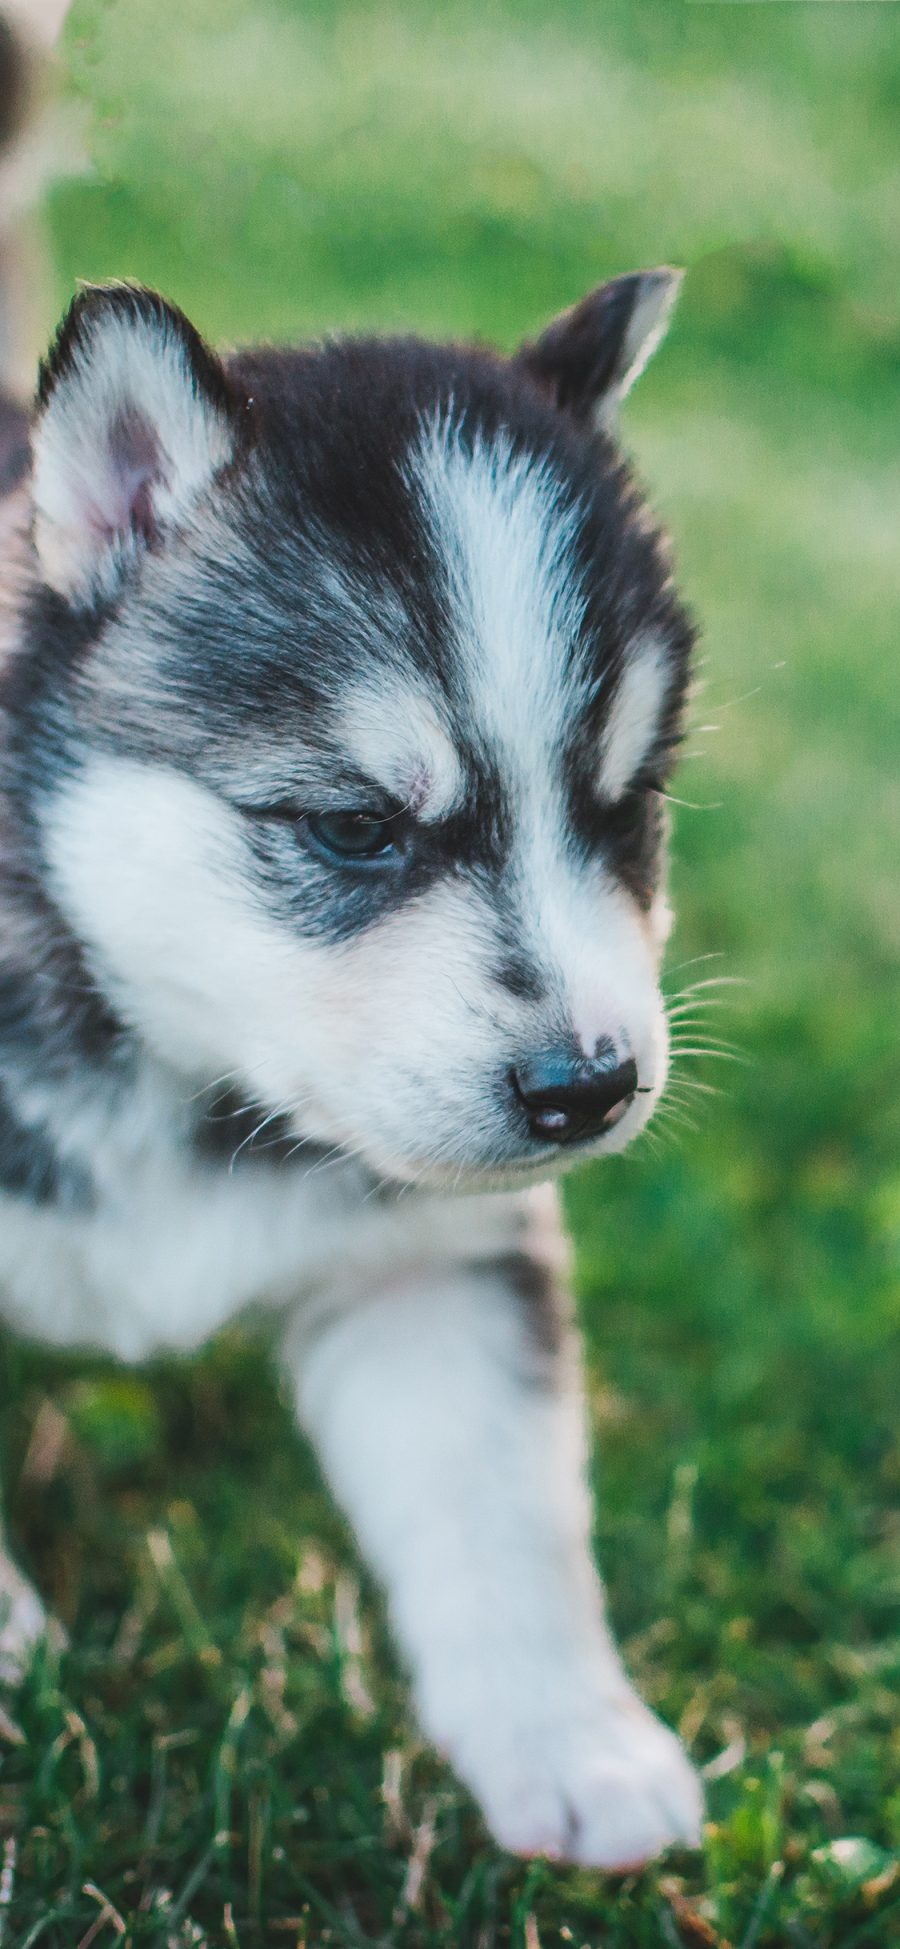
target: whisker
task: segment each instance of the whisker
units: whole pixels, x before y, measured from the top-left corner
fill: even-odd
[[[347,1149],[342,1143],[336,1143],[312,1164],[304,1175],[306,1183],[328,1168],[340,1163],[348,1162],[362,1154],[358,1147]],[[304,1149],[310,1140],[302,1138],[286,1152],[285,1163]]]
[[[763,693],[764,686],[760,683],[736,697],[725,702],[713,704],[712,708],[718,712],[733,709]]]
[[[672,804],[685,809],[698,810],[723,810],[724,801],[710,802],[694,802],[683,799],[663,790],[656,790],[656,796]]]
[[[695,1026],[688,1022],[683,1024],[676,1024],[675,1030],[671,1038],[671,1047],[685,1046],[690,1041],[705,1049],[722,1049],[733,1051],[741,1047],[729,1039],[716,1036],[706,1036],[702,1025]]]
[[[689,958],[675,965],[667,970],[668,975],[672,976],[688,968],[713,961],[725,958],[725,950],[708,951]]]
[[[509,1025],[502,1022],[488,1007],[484,1002],[474,1002],[464,994],[452,977],[447,977],[463,1004],[477,1018],[482,1015],[502,1036],[507,1036]]]
[[[691,1010],[699,1011],[724,1007],[728,1005],[728,997],[719,993],[689,993],[672,998],[666,1005],[666,1013],[670,1019]]]
[[[684,986],[673,995],[666,993],[666,1000],[675,1002],[703,991],[726,987],[741,986],[751,986],[750,978],[731,975],[716,975],[718,976],[705,977]]]
[[[301,1106],[293,1099],[288,1099],[271,1110],[238,1145],[233,1152],[229,1162],[229,1174],[232,1174],[237,1159],[243,1150],[252,1148],[257,1137],[268,1127],[280,1117],[297,1112]]]
[[[701,1060],[719,1061],[734,1064],[738,1066],[749,1066],[749,1059],[730,1051],[724,1050],[710,1050],[700,1047],[676,1047],[672,1053],[677,1058],[687,1057]]]
[[[636,1141],[645,1143],[655,1158],[664,1156],[667,1148],[680,1141],[681,1133],[662,1116],[656,1118],[652,1124],[645,1127]]]
[[[657,1121],[661,1131],[671,1127],[683,1128],[696,1133],[700,1127],[696,1119],[691,1117],[682,1107],[670,1104]]]
[[[204,1085],[183,1100],[188,1103],[195,1102],[212,1091],[223,1087],[233,1081],[244,1081],[256,1074],[264,1066],[264,1062],[260,1061],[247,1068],[233,1068]]]
[[[668,1079],[662,1103],[677,1100],[679,1095],[691,1094],[711,1096],[723,1094],[721,1088],[698,1078],[676,1074]]]
[[[701,1022],[710,1010],[721,1009],[725,1004],[723,998],[711,997],[686,1002],[666,1011],[666,1019],[673,1024],[686,1024],[694,1021]]]

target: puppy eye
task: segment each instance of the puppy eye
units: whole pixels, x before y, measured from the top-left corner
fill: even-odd
[[[398,858],[403,850],[403,829],[397,818],[387,818],[365,808],[306,816],[304,823],[307,833],[316,848],[331,858],[351,862],[387,861]]]

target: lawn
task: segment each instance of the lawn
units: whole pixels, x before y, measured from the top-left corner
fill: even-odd
[[[900,402],[900,36],[893,6],[625,4],[617,0],[410,0],[353,6],[341,0],[83,0],[66,30],[67,83],[85,118],[94,174],[57,187],[46,211],[60,308],[77,276],[135,275],[162,286],[217,340],[377,326],[514,341],[605,274],[643,262],[682,261],[691,271],[671,339],[627,409],[626,436],[675,535],[688,596],[704,627],[702,682],[679,786],[674,879],[679,917],[667,986],[727,978],[703,1027],[740,1047],[740,1063],[683,1056],[677,1072],[720,1092],[681,1091],[634,1153],[576,1177],[569,1188],[596,1440],[597,1533],[615,1620],[636,1678],[709,1770],[706,1850],[621,1882],[512,1861],[491,1847],[469,1802],[415,1735],[373,1592],[279,1397],[263,1345],[231,1333],[195,1361],[129,1374],[0,1340],[0,1451],[15,1544],[70,1633],[0,1712],[0,1941],[5,1949],[412,1945],[847,1949],[900,1943],[900,1124],[898,1101]]]

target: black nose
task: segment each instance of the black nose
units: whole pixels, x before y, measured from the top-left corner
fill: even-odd
[[[545,1143],[565,1144],[588,1140],[612,1128],[622,1118],[637,1088],[637,1067],[631,1057],[618,1063],[612,1045],[602,1045],[596,1059],[576,1058],[564,1050],[549,1050],[525,1061],[512,1072],[515,1091],[526,1112],[531,1136]]]

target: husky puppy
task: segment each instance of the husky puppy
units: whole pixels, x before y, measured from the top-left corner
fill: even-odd
[[[682,1746],[635,1696],[612,1642],[590,1550],[584,1402],[552,1179],[565,1167],[620,1149],[645,1125],[666,1083],[667,1037],[657,971],[666,934],[664,789],[679,738],[692,638],[660,536],[614,441],[615,410],[661,334],[678,279],[666,269],[616,278],[512,356],[403,339],[215,356],[180,311],[140,287],[87,288],[75,299],[41,371],[27,476],[6,511],[8,608],[0,687],[0,1313],[24,1333],[137,1361],[161,1349],[192,1348],[251,1303],[276,1310],[295,1409],[385,1591],[423,1729],[447,1755],[505,1847],[619,1869],[698,1838],[702,1796]],[[5,1663],[20,1665],[43,1620],[38,1598],[0,1555]]]

